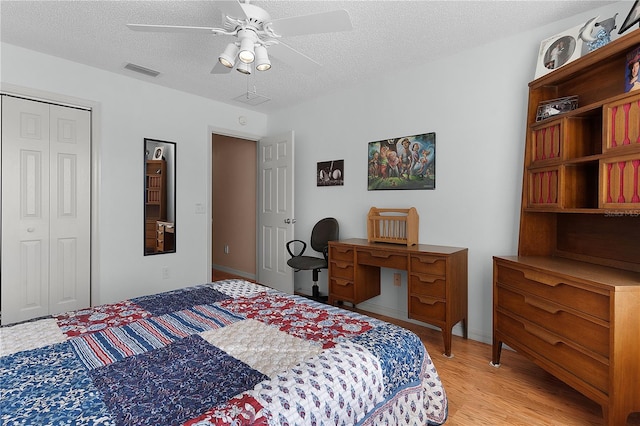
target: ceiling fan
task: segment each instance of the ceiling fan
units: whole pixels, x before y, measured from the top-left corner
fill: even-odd
[[[259,71],[265,71],[271,68],[269,54],[303,72],[313,72],[320,64],[281,41],[281,37],[343,31],[347,31],[353,29],[348,12],[344,9],[307,15],[276,19],[272,19],[266,11],[246,0],[242,1],[219,1],[215,4],[222,11],[224,18],[223,28],[186,26],[126,24],[133,31],[199,33],[232,36],[236,39],[229,43],[225,49],[218,57],[218,61],[211,71],[212,74],[224,74],[234,69],[245,74],[251,74],[254,68]]]

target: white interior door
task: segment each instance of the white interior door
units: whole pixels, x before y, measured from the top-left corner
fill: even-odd
[[[258,143],[258,161],[259,165],[258,190],[258,251],[257,280],[261,283],[290,294],[294,293],[294,282],[293,271],[286,263],[289,257],[286,248],[286,242],[293,239],[295,218],[294,213],[294,135],[292,131],[280,136],[261,139]]]
[[[1,255],[2,279],[0,292],[2,324],[8,324],[41,316],[89,306],[90,266],[90,112],[78,109],[58,106],[6,96],[2,96],[2,236]]]

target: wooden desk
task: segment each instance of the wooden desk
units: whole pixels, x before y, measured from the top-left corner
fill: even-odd
[[[175,247],[175,227],[173,222],[157,221],[156,240],[156,252],[174,251]]]
[[[370,243],[365,239],[350,239],[329,242],[329,304],[339,301],[349,302],[355,305],[380,294],[380,267],[408,271],[408,317],[439,327],[442,331],[446,356],[451,356],[451,339],[453,326],[462,320],[464,338],[467,338],[467,282],[468,278],[467,267],[468,249],[455,247],[424,245],[407,246],[381,243]]]

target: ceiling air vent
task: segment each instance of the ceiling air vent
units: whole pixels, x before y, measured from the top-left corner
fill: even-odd
[[[140,66],[135,64],[129,63],[127,63],[124,68],[132,71],[146,75],[152,77],[157,77],[160,73],[160,72]]]
[[[271,99],[265,96],[252,92],[247,91],[246,93],[239,96],[233,99],[233,100],[244,103],[250,105],[255,106],[271,100]]]

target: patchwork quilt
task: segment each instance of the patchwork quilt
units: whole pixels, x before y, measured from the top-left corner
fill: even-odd
[[[396,425],[441,425],[447,418],[447,398],[436,370],[420,339],[410,331],[382,321],[240,280],[226,280],[67,313],[0,329],[0,425]]]

